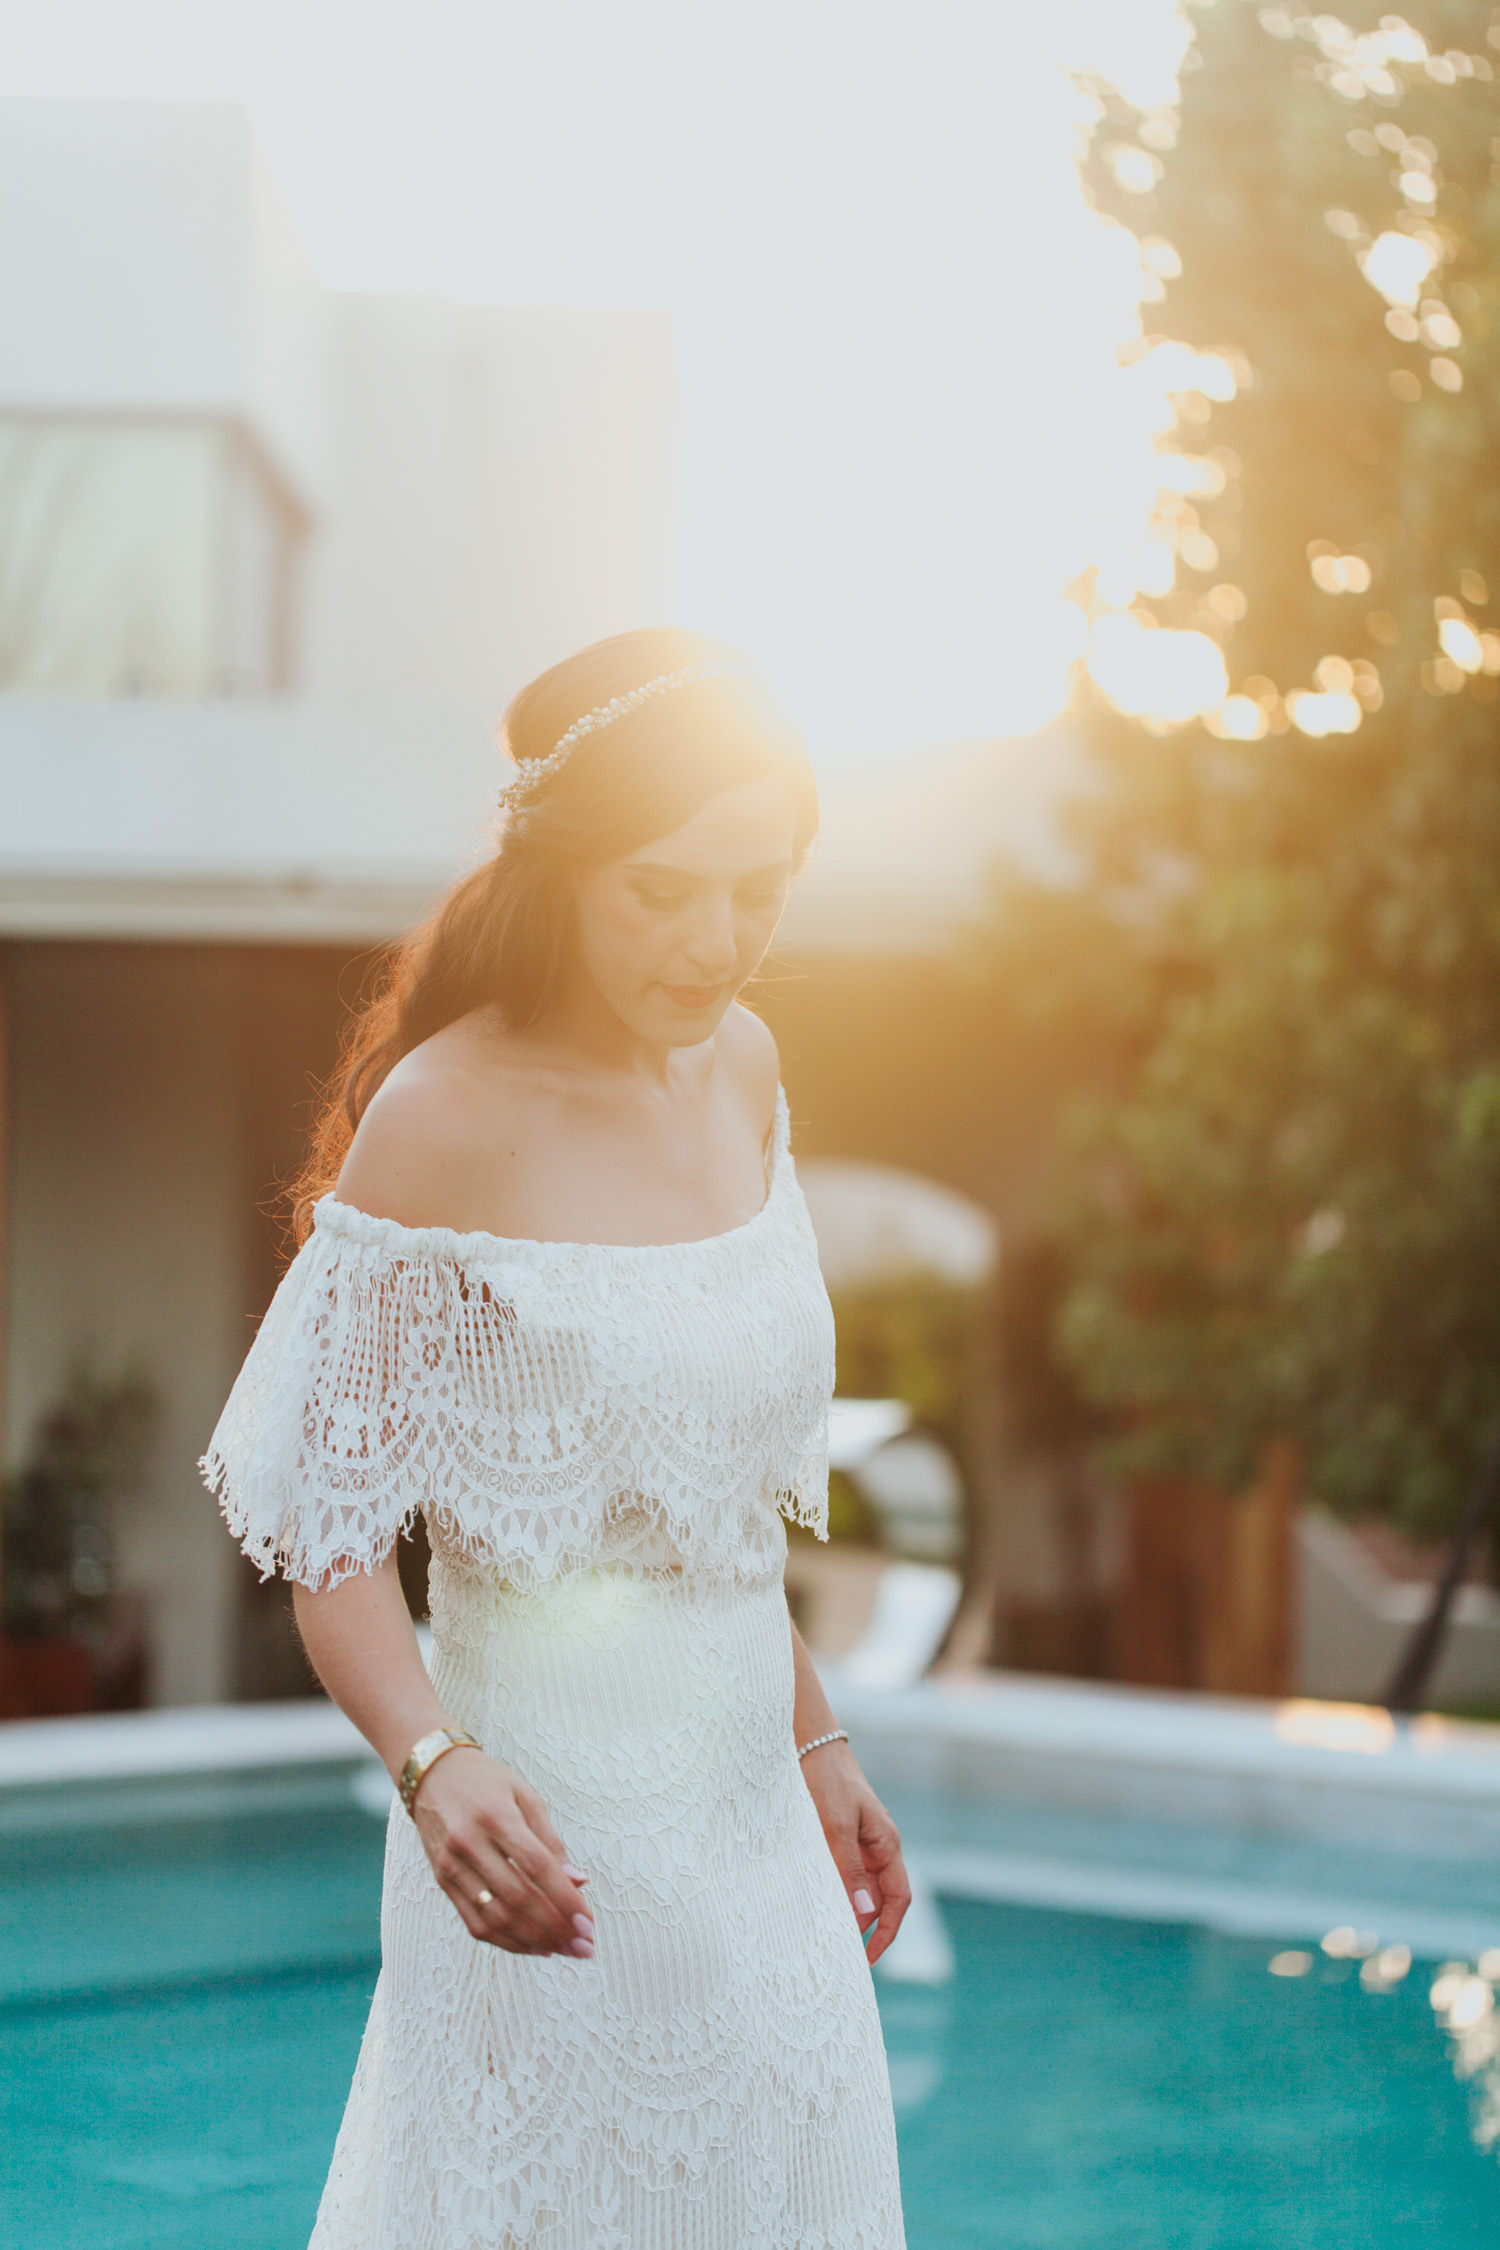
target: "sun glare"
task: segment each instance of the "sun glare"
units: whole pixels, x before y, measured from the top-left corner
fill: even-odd
[[[1191,502],[1221,496],[1240,463],[1227,447],[1192,454],[1171,447],[1171,434],[1181,424],[1200,425],[1210,404],[1235,398],[1246,373],[1225,354],[1140,338],[1139,305],[1151,296],[1143,289],[1137,299],[1136,336],[1121,349],[1120,395],[1133,424],[1133,444],[1123,448],[1109,507],[1096,515],[1092,566],[1079,597],[1091,619],[1085,669],[1096,688],[1122,713],[1165,726],[1213,716],[1216,731],[1231,739],[1258,740],[1270,723],[1257,702],[1241,696],[1225,711],[1230,683],[1215,632],[1246,614],[1245,594],[1226,579],[1212,583],[1220,566],[1218,547],[1203,529]],[[1166,629],[1134,606],[1139,596],[1161,599],[1183,585],[1199,598],[1204,628]]]
[[[1224,471],[1187,451],[1159,463],[1157,447],[1234,392],[1235,370],[1220,356],[1146,344],[1141,309],[1158,303],[1181,264],[1170,240],[1103,220],[1089,206],[1075,169],[1078,134],[1090,122],[1119,143],[1081,80],[1097,72],[1143,115],[1113,163],[1130,189],[1149,186],[1172,157],[1177,76],[1190,32],[1178,0],[1068,0],[1066,7],[929,11],[915,37],[883,17],[768,0],[745,18],[701,10],[690,32],[654,0],[635,10],[447,10],[397,44],[364,34],[355,0],[312,0],[294,17],[231,0],[214,9],[123,11],[96,0],[17,12],[6,45],[9,89],[41,95],[243,101],[323,283],[337,289],[414,292],[491,305],[671,307],[681,436],[675,524],[677,614],[760,652],[821,756],[868,765],[926,743],[1026,734],[1065,709],[1098,611],[1126,612],[1141,593],[1220,577],[1202,527],[1159,508],[1162,486],[1189,511]],[[1108,670],[1163,681],[1164,710],[1194,708],[1214,663],[1188,632]],[[494,132],[494,86],[521,91]]]
[[[1101,615],[1092,626],[1087,663],[1090,677],[1112,704],[1124,714],[1170,723],[1182,723],[1215,709],[1225,701],[1229,684],[1223,657],[1216,643],[1203,632],[1157,628],[1135,614],[1114,612]]]
[[[1011,73],[997,184],[1005,217],[961,290],[966,341],[950,352],[942,398],[923,401],[916,487],[906,436],[875,409],[921,333],[919,301],[877,343],[869,401],[824,398],[820,415],[840,437],[795,492],[808,553],[786,553],[768,575],[753,543],[725,615],[770,658],[818,749],[836,767],[926,741],[1026,735],[1060,716],[1074,698],[1098,614],[1218,573],[1218,553],[1191,515],[1192,501],[1223,491],[1226,467],[1183,450],[1166,468],[1187,513],[1171,524],[1161,516],[1158,446],[1237,390],[1237,371],[1223,355],[1147,343],[1141,314],[1181,268],[1172,243],[1101,218],[1088,204],[1075,168],[1075,145],[1093,100],[1068,74],[1097,70],[1148,110],[1157,147],[1134,150],[1154,181],[1175,137],[1170,118],[1187,31],[1173,0],[1082,0],[1068,11],[1030,11],[1006,33]],[[806,503],[836,473],[838,444],[867,429],[839,533],[840,567],[802,604],[794,632],[787,602],[820,539]],[[1194,714],[1217,681],[1218,655],[1195,633],[1168,636],[1146,665],[1111,669],[1160,683],[1163,712]],[[784,457],[768,479],[747,450],[736,483],[759,482],[752,509],[791,489],[789,471],[803,460],[807,436],[788,427]],[[708,542],[688,492],[687,582],[692,583]],[[829,645],[801,646],[809,616],[830,634]],[[926,323],[934,340],[954,317],[946,310]],[[848,653],[831,668],[830,645]]]

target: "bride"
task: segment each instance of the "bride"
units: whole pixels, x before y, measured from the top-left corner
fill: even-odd
[[[298,1624],[318,1675],[398,1780],[385,1853],[381,1974],[312,2243],[321,2250],[893,2250],[903,2242],[890,2098],[867,1964],[889,1945],[910,1897],[894,1826],[861,1774],[785,1608],[783,1515],[824,1533],[832,1323],[792,1162],[773,1040],[736,997],[761,960],[816,828],[816,794],[804,754],[745,658],[693,635],[649,630],[590,646],[520,692],[503,730],[514,763],[496,854],[450,893],[355,1027],[302,1184],[301,1243],[236,1385],[203,1466],[247,1552],[292,1579]],[[433,1663],[424,1670],[395,1569],[396,1537],[420,1509],[430,1532]]]

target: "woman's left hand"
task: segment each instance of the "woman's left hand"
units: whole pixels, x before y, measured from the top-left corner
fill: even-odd
[[[833,1742],[814,1749],[802,1762],[803,1776],[813,1800],[828,1844],[867,1944],[867,1957],[872,1963],[889,1947],[910,1902],[911,1889],[901,1855],[900,1838],[894,1821],[871,1789],[846,1742]]]

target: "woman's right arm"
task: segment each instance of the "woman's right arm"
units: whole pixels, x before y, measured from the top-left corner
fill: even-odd
[[[437,1880],[474,1937],[515,1953],[593,1955],[593,1925],[579,1889],[585,1877],[571,1865],[538,1795],[508,1767],[478,1751],[460,1748],[445,1753],[421,1779],[413,1804],[415,1824]],[[379,1754],[394,1780],[416,1741],[431,1731],[452,1726],[427,1677],[392,1555],[371,1571],[358,1571],[326,1591],[295,1585],[294,1606],[299,1630],[320,1681]]]
[[[474,1937],[517,1953],[592,1955],[593,1924],[579,1887],[582,1883],[534,1790],[503,1764],[473,1749],[453,1749],[437,1760],[423,1777],[414,1798],[413,1817],[436,1878]],[[392,1554],[375,1569],[360,1570],[324,1591],[297,1585],[293,1599],[302,1638],[321,1682],[374,1747],[395,1779],[421,1736],[453,1725],[426,1676]],[[468,1075],[430,1056],[409,1057],[377,1093],[357,1130],[338,1179],[338,1197],[369,1213],[420,1226],[458,1202],[479,1139]]]

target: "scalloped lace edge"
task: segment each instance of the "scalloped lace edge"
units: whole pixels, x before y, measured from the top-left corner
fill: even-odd
[[[197,1463],[204,1484],[216,1499],[226,1525],[265,1582],[278,1575],[316,1591],[326,1591],[361,1572],[375,1573],[424,1511],[417,1497],[362,1552],[335,1555],[319,1570],[305,1541],[289,1542],[253,1525],[249,1508],[231,1492],[231,1467],[221,1450],[210,1448]],[[446,1550],[520,1588],[537,1588],[605,1564],[644,1576],[738,1579],[746,1576],[721,1549],[694,1559],[689,1536],[680,1563],[656,1566],[601,1552],[596,1542],[563,1546],[541,1564],[534,1558],[514,1557],[488,1546],[481,1535],[465,1530],[446,1511],[431,1510],[428,1519],[438,1532]],[[790,1485],[776,1493],[776,1514],[828,1543],[826,1479],[820,1496]],[[653,1519],[653,1524],[689,1535],[690,1525],[676,1523],[664,1508]]]

